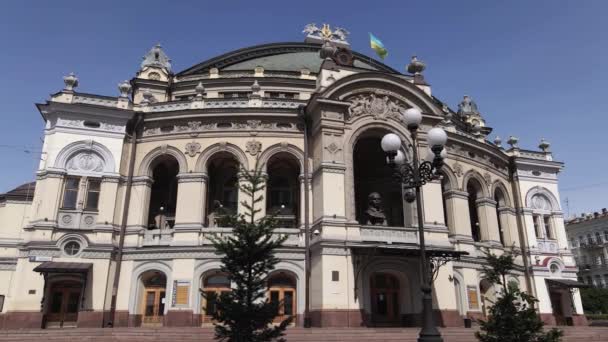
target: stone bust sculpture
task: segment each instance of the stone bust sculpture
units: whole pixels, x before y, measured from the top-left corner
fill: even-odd
[[[382,206],[382,200],[380,194],[376,192],[373,192],[368,195],[368,207],[365,212],[365,224],[370,225],[381,225],[386,226],[387,224],[386,217],[383,211]]]

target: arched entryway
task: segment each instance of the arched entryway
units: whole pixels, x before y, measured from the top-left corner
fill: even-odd
[[[224,215],[236,214],[238,210],[238,177],[239,163],[236,157],[230,153],[226,152],[220,152],[213,155],[210,160],[208,166],[209,181],[208,185],[206,217],[206,224],[210,227],[222,226],[221,217]]]
[[[49,328],[66,327],[76,327],[78,318],[78,314],[81,306],[83,285],[81,281],[73,280],[60,280],[52,283],[49,289],[45,315],[45,327]]]
[[[214,271],[203,276],[203,289],[202,287],[203,294],[201,302],[201,323],[204,324],[213,322],[213,316],[217,309],[216,300],[221,294],[231,292],[231,283],[229,278],[226,274],[219,271]]]
[[[153,181],[151,189],[151,194],[149,207],[148,224],[148,229],[169,229],[173,228],[175,221],[175,216],[177,200],[177,190],[178,186],[177,179],[177,175],[179,172],[179,163],[172,155],[163,155],[154,160],[152,172]]]
[[[141,281],[143,287],[140,312],[142,316],[142,324],[154,326],[155,325],[162,325],[165,311],[166,297],[166,290],[167,280],[166,276],[162,271],[148,271],[142,274]]]
[[[268,162],[267,167],[268,179],[267,183],[266,206],[267,214],[275,214],[278,221],[281,227],[290,228],[298,227],[299,222],[300,202],[300,186],[299,177],[300,173],[298,160],[291,154],[286,152],[279,152],[271,157]]]
[[[296,278],[288,273],[281,271],[271,275],[268,280],[268,297],[271,303],[276,303],[278,307],[278,311],[274,321],[279,323],[288,318],[293,317],[293,321],[295,324],[295,318],[297,311],[297,300],[296,296],[297,292]]]
[[[400,325],[401,319],[401,312],[400,283],[397,277],[389,273],[373,273],[370,279],[371,318],[372,324],[379,326],[385,326]]]

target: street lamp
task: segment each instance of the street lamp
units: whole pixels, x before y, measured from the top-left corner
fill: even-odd
[[[420,242],[421,282],[423,313],[423,324],[418,338],[418,342],[442,342],[443,340],[440,333],[434,323],[432,307],[432,280],[427,259],[424,235],[424,223],[420,191],[422,186],[431,180],[438,178],[438,171],[442,168],[444,158],[447,152],[443,149],[448,137],[442,128],[432,128],[427,133],[427,140],[432,154],[427,155],[427,160],[420,163],[418,159],[417,142],[417,133],[422,117],[421,111],[416,108],[408,108],[403,115],[404,121],[411,135],[412,141],[411,149],[413,157],[411,163],[406,162],[404,154],[400,151],[402,143],[400,138],[394,133],[385,134],[381,142],[381,146],[387,156],[388,164],[395,170],[395,175],[401,182],[406,190],[403,198],[409,203],[416,201],[417,209],[419,244]]]

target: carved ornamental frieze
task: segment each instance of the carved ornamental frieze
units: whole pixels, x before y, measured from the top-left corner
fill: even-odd
[[[303,131],[303,127],[299,124],[288,122],[269,122],[258,120],[248,120],[244,121],[209,122],[191,121],[183,123],[166,125],[158,124],[144,127],[143,134],[144,137],[169,134],[174,134],[187,133],[194,138],[203,133],[218,131],[224,131],[228,130],[235,131],[248,131],[252,136],[257,134],[258,131],[276,131],[299,132]]]
[[[379,91],[360,93],[349,97],[344,100],[351,103],[348,109],[348,120],[353,120],[359,117],[369,115],[374,117],[374,119],[384,120],[391,119],[402,123],[403,112],[411,106],[405,105],[405,102],[398,99],[391,93]]]

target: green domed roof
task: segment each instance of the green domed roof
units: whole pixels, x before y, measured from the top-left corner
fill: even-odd
[[[207,73],[212,68],[216,68],[227,71],[246,70],[252,70],[256,67],[260,66],[269,71],[278,71],[299,72],[304,68],[309,70],[314,73],[318,72],[323,61],[319,56],[319,52],[321,45],[317,44],[303,43],[276,43],[255,46],[237,50],[227,53],[198,64],[179,73],[178,76],[185,76],[203,73]],[[357,68],[393,73],[399,72],[374,59],[353,51],[354,60],[353,66]]]

